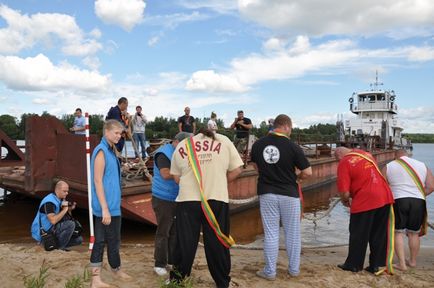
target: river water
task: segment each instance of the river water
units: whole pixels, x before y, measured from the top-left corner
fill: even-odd
[[[303,247],[311,247],[337,245],[348,244],[348,235],[349,213],[348,209],[338,203],[329,215],[315,223],[306,219],[323,215],[325,210],[329,208],[329,204],[335,199],[337,192],[335,183],[331,183],[320,188],[305,192],[305,201],[309,203],[308,207],[314,207],[305,213],[306,217],[302,221],[302,237]],[[38,206],[39,201],[16,194],[8,195],[6,202],[0,202],[0,243],[11,242],[33,242],[29,232],[30,226]],[[231,234],[239,244],[261,245],[262,239],[262,225],[258,208],[254,208],[247,211],[240,213],[231,216]],[[124,243],[152,243],[155,232],[155,227],[131,221],[125,220],[122,225],[122,238]],[[423,161],[433,170],[434,166],[434,144],[414,144],[413,158]],[[77,209],[74,214],[83,225],[88,232],[88,218],[87,211]],[[428,235],[422,238],[421,246],[434,247],[434,230],[429,230]],[[434,222],[434,196],[429,196],[427,200],[430,221]],[[0,188],[0,197],[4,194]]]

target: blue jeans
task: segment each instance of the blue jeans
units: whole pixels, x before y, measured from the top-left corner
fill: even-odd
[[[95,230],[95,242],[92,251],[90,259],[90,267],[101,267],[102,265],[105,243],[107,243],[107,252],[108,260],[109,264],[113,270],[118,270],[121,265],[120,255],[119,251],[120,247],[121,221],[121,216],[112,216],[110,225],[104,225],[102,222],[102,217],[98,217],[94,216]]]
[[[68,247],[77,245],[81,245],[83,238],[80,236],[77,237],[73,236],[73,234],[75,227],[75,222],[72,220],[67,220],[60,222],[55,225],[55,232],[54,232],[58,242],[58,249],[64,250],[64,249]]]
[[[146,157],[146,146],[145,142],[146,138],[144,133],[133,133],[133,137],[136,147],[135,152],[135,156],[138,157],[140,156],[138,155],[139,149],[139,144],[141,148],[142,159]]]

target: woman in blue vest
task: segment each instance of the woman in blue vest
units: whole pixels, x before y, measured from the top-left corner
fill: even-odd
[[[105,243],[107,243],[107,252],[109,264],[115,276],[122,279],[130,279],[131,277],[121,270],[121,263],[119,250],[120,246],[121,222],[121,171],[119,162],[115,152],[115,144],[120,140],[123,129],[122,124],[116,120],[107,120],[104,125],[104,136],[98,146],[94,149],[91,160],[91,168],[92,204],[95,226],[95,240],[90,259],[90,264],[92,271],[92,283],[91,287],[111,287],[102,281],[100,276]]]
[[[154,157],[154,175],[152,183],[152,206],[156,216],[157,224],[157,229],[155,237],[154,258],[155,259],[154,272],[161,277],[167,274],[166,266],[173,263],[173,251],[176,245],[176,231],[174,225],[174,219],[176,211],[176,204],[175,200],[178,195],[179,187],[170,174],[171,159],[177,145],[182,140],[193,135],[192,133],[184,132],[179,132],[175,137],[171,143],[164,145],[157,150]]]

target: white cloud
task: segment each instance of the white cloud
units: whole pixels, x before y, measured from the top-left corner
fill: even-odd
[[[160,38],[159,36],[154,36],[150,38],[147,43],[149,45],[147,46],[153,47],[159,42]]]
[[[247,90],[247,87],[243,86],[236,78],[230,75],[223,75],[215,73],[215,71],[211,70],[204,70],[193,73],[192,77],[187,81],[186,88],[188,90],[198,91],[221,92],[242,92]]]
[[[131,31],[134,27],[142,22],[144,18],[144,12],[146,5],[145,1],[141,0],[95,0],[95,14],[105,23],[117,25],[121,27],[127,31]]]
[[[190,14],[182,13],[177,13],[165,15],[158,15],[146,17],[144,23],[155,26],[161,26],[167,29],[174,29],[181,24],[191,22],[207,20],[211,16],[194,11]]]
[[[227,14],[233,12],[237,10],[237,5],[236,1],[232,0],[181,0],[177,2],[181,6],[188,9],[194,9],[192,10],[201,9],[209,9],[222,14]]]
[[[404,109],[400,109],[399,114],[399,119],[402,123],[405,128],[404,133],[433,133],[434,129],[434,107],[424,106],[425,107],[419,106],[421,107],[410,108]]]
[[[49,100],[46,98],[34,98],[32,102],[34,104],[40,105],[44,105],[49,103]]]
[[[82,60],[82,63],[90,69],[93,70],[98,70],[99,66],[100,68],[101,63],[98,57],[87,57]]]
[[[110,75],[102,75],[95,71],[82,70],[65,62],[55,66],[44,54],[39,54],[35,57],[21,58],[14,56],[0,56],[0,79],[8,88],[19,90],[46,90],[51,91],[59,89],[84,91],[91,92],[103,91],[110,84]]]
[[[423,62],[427,61],[434,60],[434,47],[430,47],[427,46],[423,47],[410,47],[408,50],[408,58],[410,61]]]
[[[0,54],[15,54],[24,49],[29,49],[37,45],[41,44],[49,47],[53,41],[60,39],[62,44],[62,52],[68,55],[79,56],[83,56],[93,54],[101,49],[102,45],[93,38],[86,38],[84,33],[76,23],[74,17],[68,15],[55,13],[37,13],[30,16],[21,14],[20,12],[12,9],[4,5],[0,5],[0,17],[4,19],[7,24],[6,28],[0,29]],[[90,35],[94,38],[95,31]]]
[[[102,35],[102,32],[98,29],[96,28],[94,29],[88,34],[95,38],[99,39]]]
[[[316,1],[294,0],[277,0],[273,1],[259,0],[238,0],[238,8],[242,17],[267,27],[295,34],[303,34],[319,36],[334,34],[371,35],[381,33],[393,33],[395,37],[399,37],[399,30],[404,27],[410,30],[402,32],[411,37],[419,33],[426,34],[428,29],[432,35],[434,20],[434,2],[430,0],[409,1],[405,0],[376,0],[354,1],[328,0]],[[413,34],[408,33],[411,29]]]
[[[420,47],[408,46],[379,49],[360,49],[353,41],[345,39],[328,41],[318,45],[312,45],[307,36],[297,36],[293,43],[273,37],[263,43],[263,54],[255,53],[231,60],[225,72],[210,70],[200,70],[193,73],[185,86],[189,90],[216,92],[246,92],[250,87],[263,81],[291,79],[299,78],[307,74],[342,72],[345,68],[357,69],[365,65],[374,66],[369,62],[390,59],[398,59],[416,62],[420,62],[434,60],[434,47],[428,46]]]

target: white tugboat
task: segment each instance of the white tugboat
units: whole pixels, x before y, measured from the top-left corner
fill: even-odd
[[[354,93],[349,99],[350,107],[350,111],[358,116],[356,118],[345,121],[345,128],[342,121],[338,121],[341,141],[349,142],[353,147],[357,146],[370,151],[376,149],[399,149],[403,148],[408,150],[412,150],[411,142],[402,136],[403,127],[397,118],[398,108],[396,104],[396,93],[392,90],[383,90],[378,87],[384,84],[378,82],[378,73],[376,73],[376,79],[375,83],[371,84],[371,90]]]

